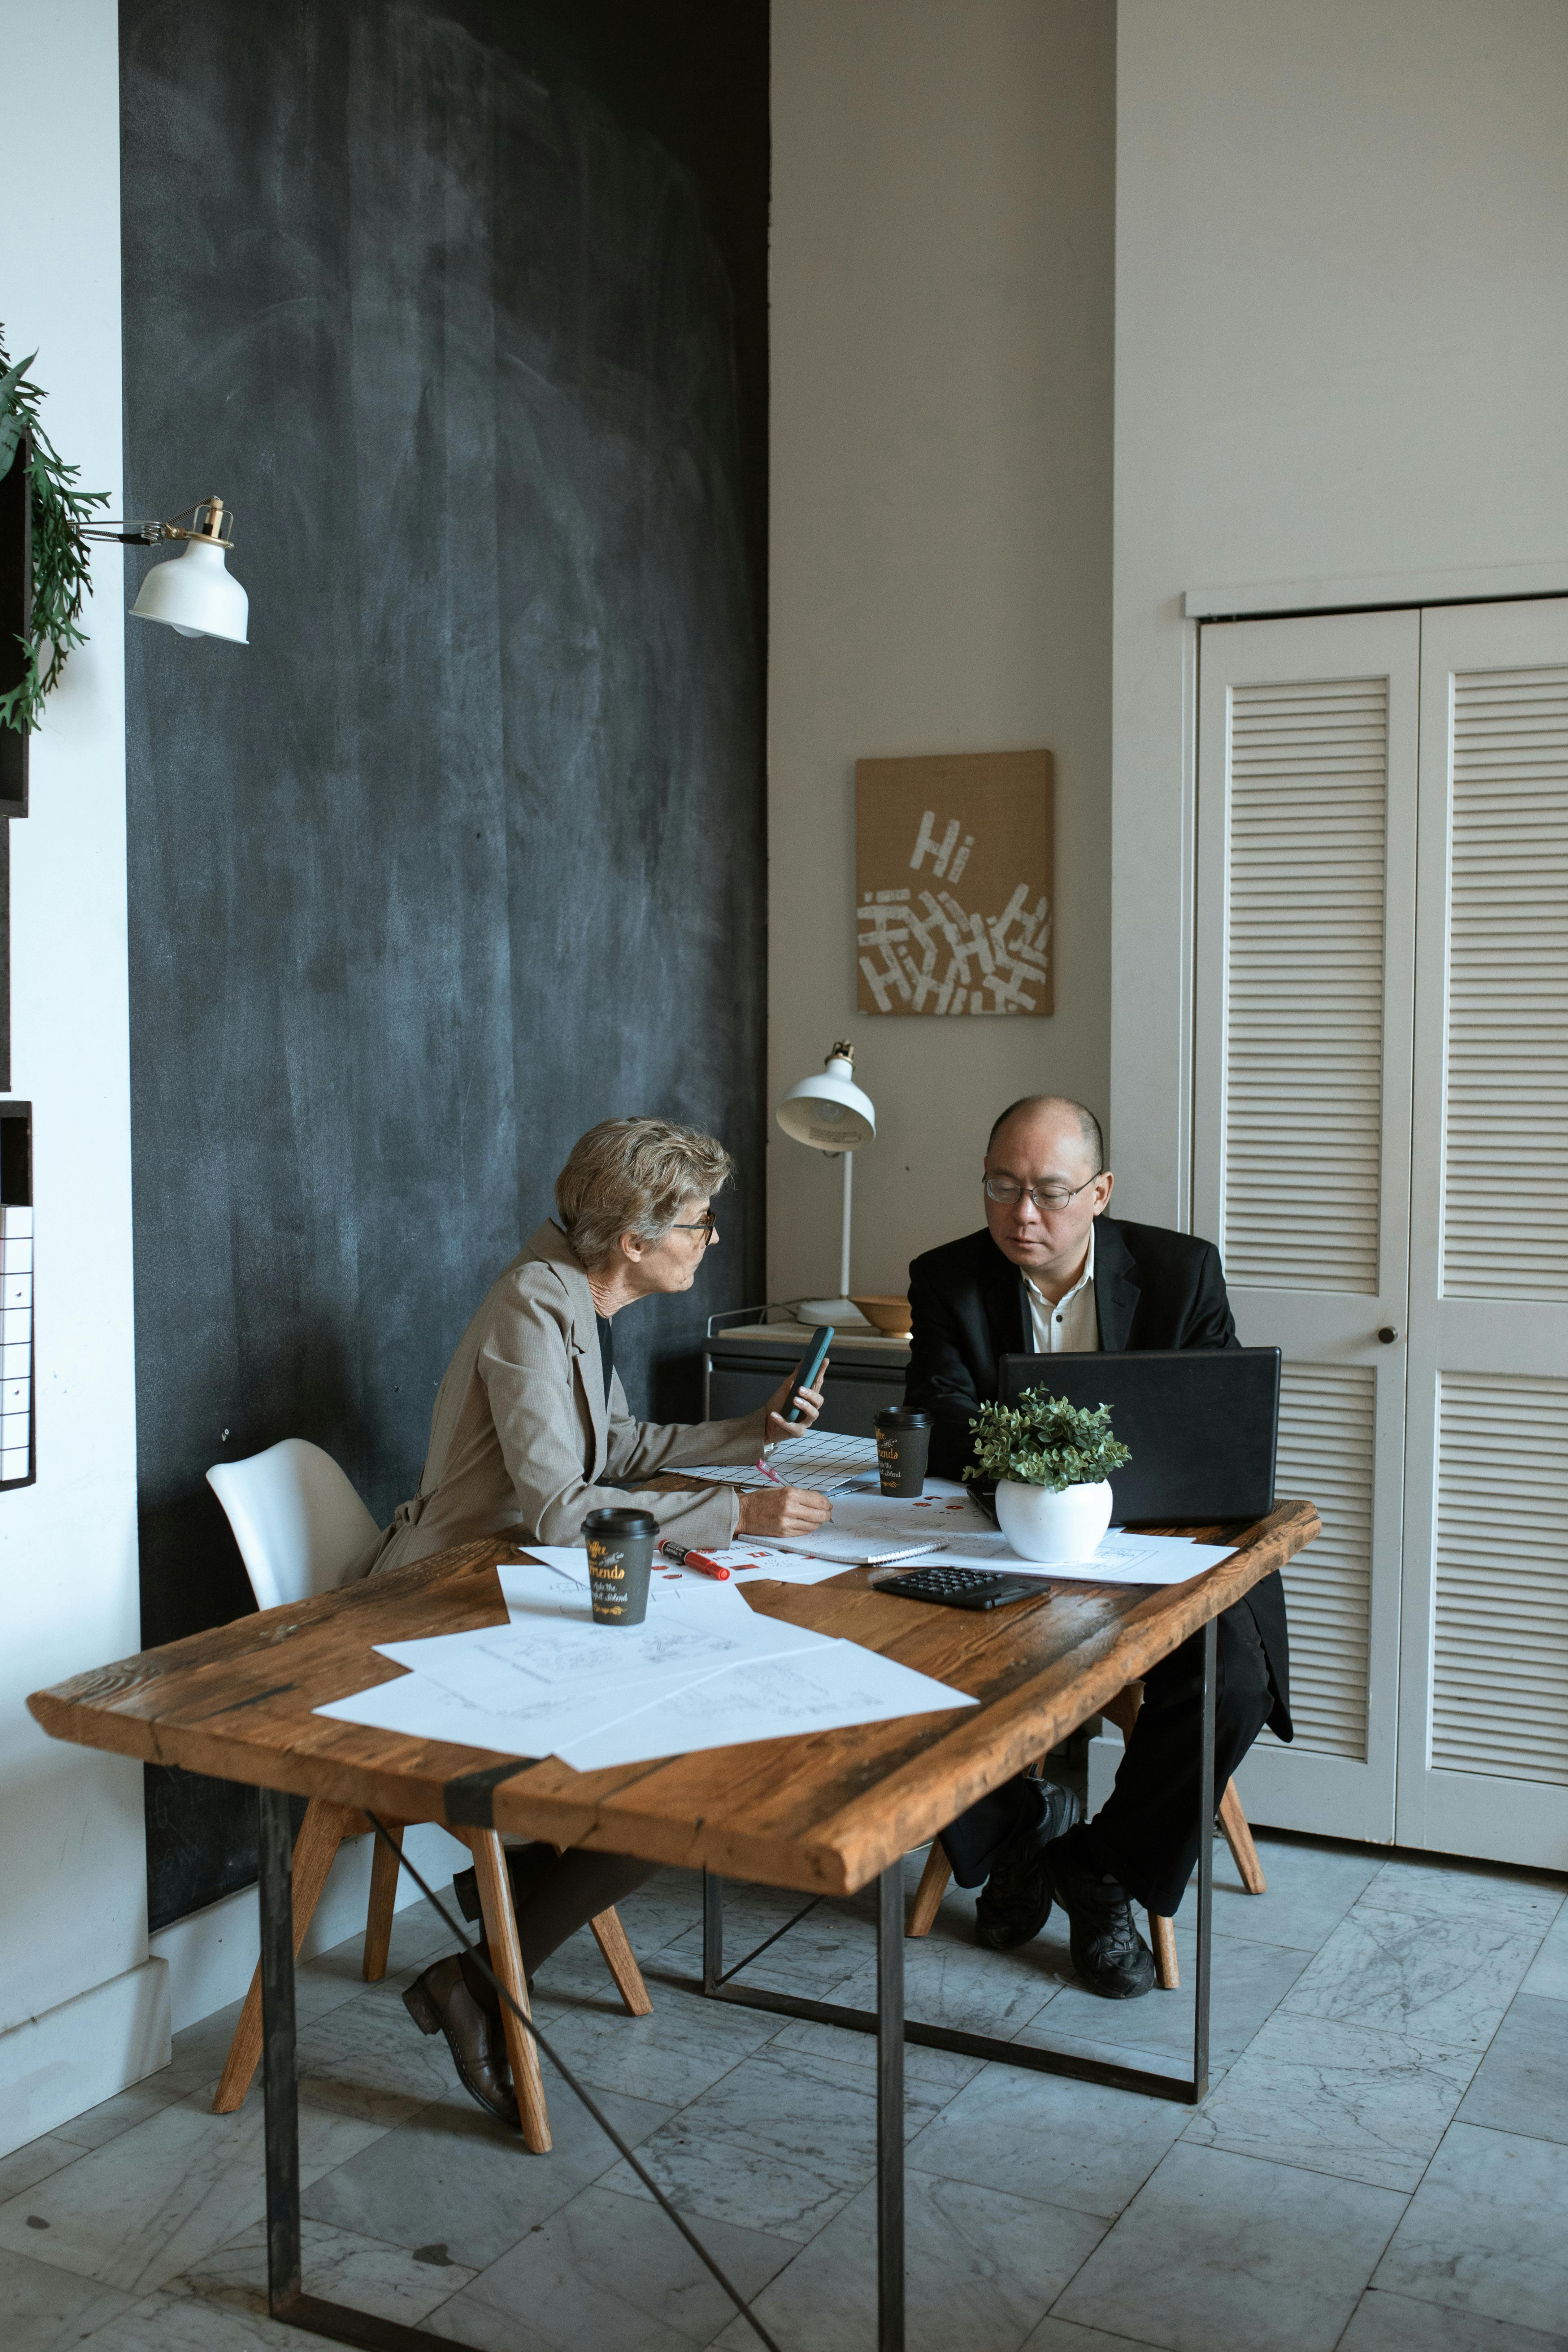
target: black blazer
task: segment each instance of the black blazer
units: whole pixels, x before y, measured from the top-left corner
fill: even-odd
[[[910,1266],[911,1343],[905,1402],[933,1415],[930,1460],[932,1475],[956,1479],[973,1456],[970,1422],[981,1403],[998,1398],[1000,1356],[1034,1349],[1023,1276],[984,1229],[921,1255]],[[1101,1350],[1225,1349],[1237,1345],[1218,1251],[1212,1244],[1172,1230],[1100,1217],[1096,1233],[1095,1299]],[[1266,1651],[1276,1702],[1269,1726],[1282,1740],[1292,1738],[1288,1698],[1288,1638],[1283,1589],[1277,1572],[1261,1580],[1246,1598]]]

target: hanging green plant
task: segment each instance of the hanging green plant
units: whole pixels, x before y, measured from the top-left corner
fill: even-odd
[[[26,375],[37,353],[11,366],[0,331],[0,479],[8,473],[26,434],[30,439],[29,478],[32,545],[32,607],[29,632],[21,641],[24,659],[22,678],[0,698],[0,722],[25,733],[37,728],[45,698],[59,681],[70,651],[86,641],[78,623],[90,580],[89,547],[80,533],[95,510],[108,506],[108,494],[86,492],[79,488],[79,468],[63,462],[42,427],[37,408],[46,394]]]

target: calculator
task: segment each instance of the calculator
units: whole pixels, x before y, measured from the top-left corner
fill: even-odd
[[[974,1610],[987,1610],[1026,1598],[1049,1598],[1049,1588],[1040,1582],[994,1571],[949,1565],[926,1567],[880,1582],[875,1589],[910,1600]]]

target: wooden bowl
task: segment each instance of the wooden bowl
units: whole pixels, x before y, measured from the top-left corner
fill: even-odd
[[[880,1295],[868,1296],[851,1295],[851,1302],[881,1334],[900,1338],[909,1338],[910,1330],[910,1310],[909,1299],[904,1296]]]

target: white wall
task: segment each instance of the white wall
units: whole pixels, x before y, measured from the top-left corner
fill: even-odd
[[[1113,1118],[1121,1203],[1134,1215],[1186,1222],[1184,1092],[1188,1023],[1184,933],[1188,713],[1195,630],[1180,617],[1183,591],[1210,584],[1535,565],[1568,556],[1568,6],[1547,0],[1121,0],[1118,40]],[[1487,593],[1507,593],[1506,572],[1484,583]]]
[[[1013,1096],[1050,1087],[1105,1107],[1108,1046],[1110,505],[1114,26],[1106,0],[773,0],[773,34],[771,756],[771,1100],[849,1035],[880,1129],[856,1166],[855,1286],[901,1291],[910,1255],[980,1223],[978,1162],[991,1118]],[[853,769],[857,757],[1039,746],[1058,759],[1057,1013],[1048,1020],[863,1018],[855,1008]],[[770,1296],[836,1289],[839,1170],[771,1129]]]
[[[169,2036],[165,1969],[148,1957],[141,1768],[46,1739],[25,1711],[26,1693],[138,1648],[132,1305],[124,810],[122,576],[118,549],[96,555],[87,646],[74,656],[32,746],[31,815],[11,826],[13,1090],[34,1104],[37,1348],[37,1485],[0,1495],[0,1582],[5,1618],[0,1650],[0,2149],[16,2146],[164,2062]],[[35,350],[51,440],[120,513],[121,466],[118,46],[115,0],[49,0],[10,21],[0,91],[0,215],[5,223],[3,316],[13,358]]]

